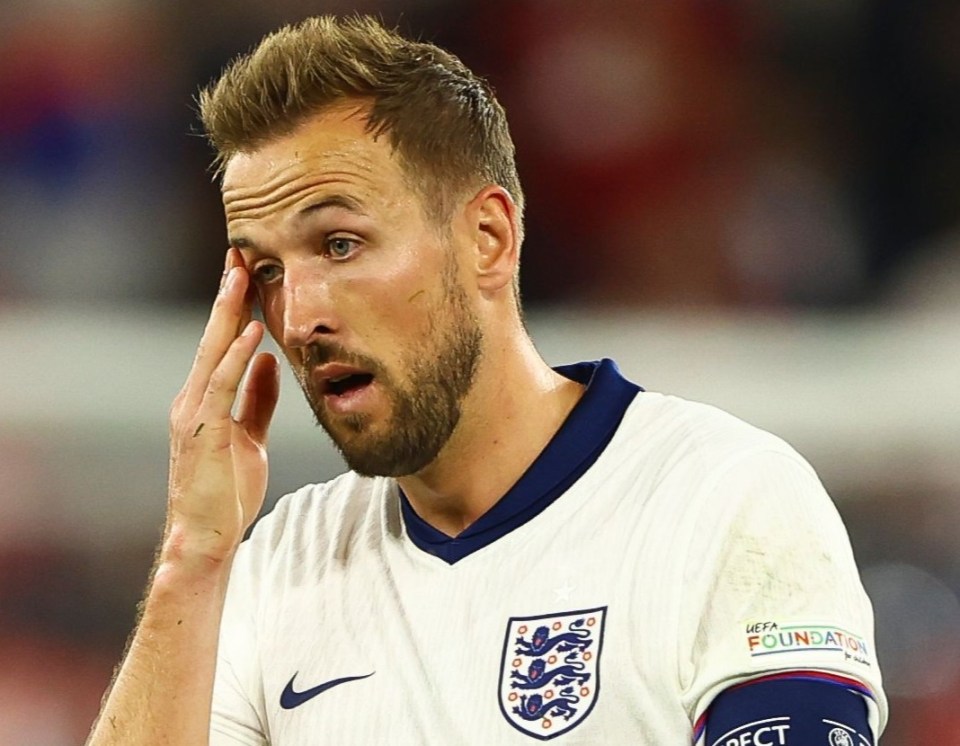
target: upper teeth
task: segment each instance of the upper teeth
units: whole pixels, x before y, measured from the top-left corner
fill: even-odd
[[[344,374],[344,375],[337,377],[329,379],[331,383],[338,383],[343,381],[350,377],[353,374]]]

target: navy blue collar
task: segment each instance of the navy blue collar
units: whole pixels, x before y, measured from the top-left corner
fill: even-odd
[[[587,386],[586,390],[558,431],[533,463],[508,492],[487,512],[456,537],[450,537],[434,528],[417,515],[404,494],[400,491],[401,508],[408,535],[418,548],[451,564],[488,545],[532,519],[558,498],[592,466],[613,436],[627,408],[641,388],[624,378],[613,360],[605,359],[600,361],[586,362],[555,368],[562,375]]]

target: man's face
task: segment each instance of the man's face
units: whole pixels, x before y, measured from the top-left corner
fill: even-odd
[[[361,474],[399,476],[415,473],[433,461],[458,424],[463,399],[471,387],[481,353],[482,333],[459,273],[457,220],[442,232],[426,218],[419,196],[411,191],[385,137],[375,140],[365,132],[363,111],[342,107],[313,118],[294,132],[249,154],[236,155],[226,166],[223,193],[230,243],[240,250],[254,283],[267,326],[287,357],[317,419],[341,451],[349,466]]]

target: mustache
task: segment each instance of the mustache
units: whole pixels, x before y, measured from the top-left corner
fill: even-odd
[[[302,357],[305,369],[309,370],[321,365],[329,363],[337,363],[361,369],[374,375],[384,375],[384,370],[380,363],[371,357],[350,351],[338,343],[328,342],[316,342],[305,346]]]

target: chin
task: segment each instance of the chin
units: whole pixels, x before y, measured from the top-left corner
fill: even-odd
[[[412,475],[426,467],[431,461],[423,459],[408,462],[390,461],[364,454],[349,454],[341,450],[341,454],[351,470],[361,476],[368,477],[383,477],[398,478]]]
[[[371,437],[370,432],[346,439],[341,439],[331,436],[338,450],[349,468],[361,476],[372,477],[388,477],[397,478],[411,475],[421,471],[435,460],[440,449],[432,443],[422,444],[413,443],[395,436],[382,438]]]

